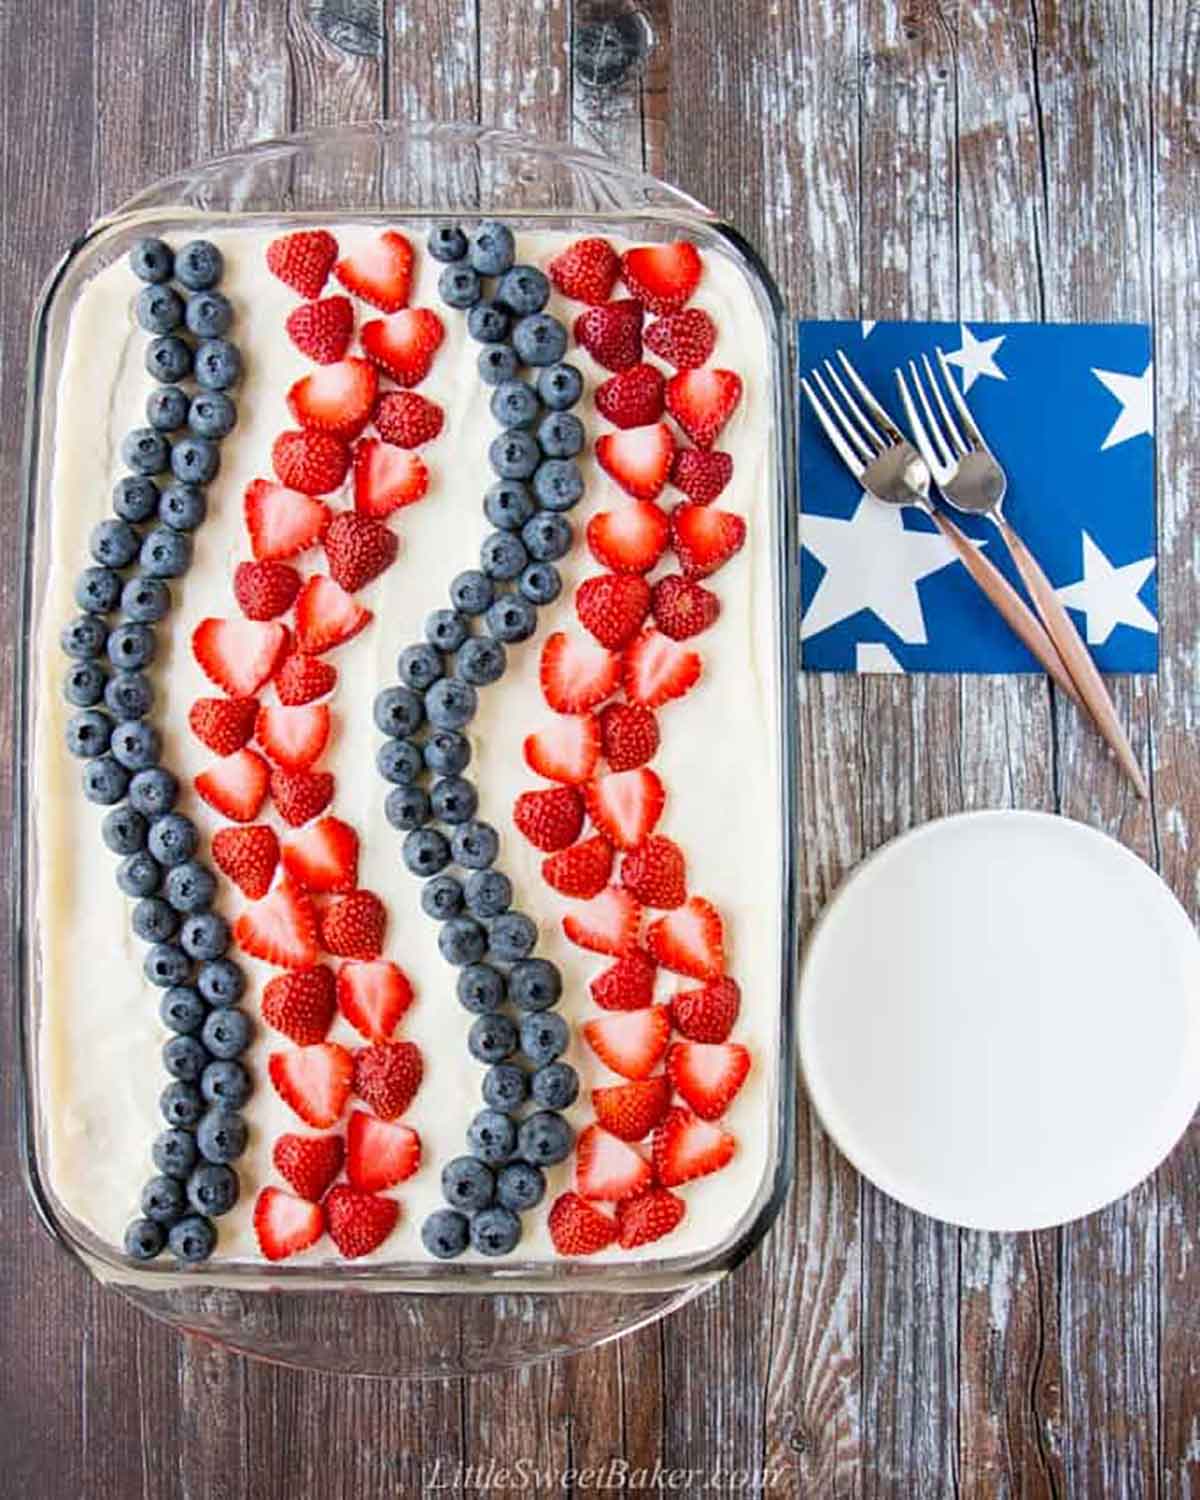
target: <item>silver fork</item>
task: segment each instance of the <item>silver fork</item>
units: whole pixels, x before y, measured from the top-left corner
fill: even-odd
[[[831,360],[823,361],[828,383],[819,369],[801,379],[801,386],[826,435],[849,470],[868,493],[885,504],[917,507],[929,515],[974,579],[1013,630],[1068,695],[1079,702],[1073,682],[1042,623],[999,570],[991,563],[950,519],[935,508],[928,498],[931,481],[930,468],[919,451],[908,441],[873,395],[843,351],[837,350],[838,359],[859,400],[850,392]]]
[[[909,374],[922,408],[918,413],[901,369],[894,371],[900,398],[917,445],[945,499],[960,511],[990,515],[1081,698],[1141,797],[1149,796],[1145,778],[1118,718],[1113,701],[1094,662],[1045,573],[1006,518],[1001,507],[1008,487],[1005,472],[990,450],[951,374],[943,350],[935,349],[942,377],[940,383],[927,356],[922,355],[923,370],[941,418],[935,415],[915,361],[909,360]],[[943,384],[957,415],[957,422],[943,394]]]

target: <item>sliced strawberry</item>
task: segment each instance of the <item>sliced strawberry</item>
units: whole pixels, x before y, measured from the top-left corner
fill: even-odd
[[[245,561],[238,564],[234,576],[234,593],[240,608],[247,618],[258,621],[273,619],[285,613],[291,606],[300,588],[301,580],[295,569],[282,562],[268,561]]]
[[[386,313],[392,313],[407,306],[411,288],[414,254],[411,244],[404,236],[393,230],[384,230],[372,241],[357,248],[337,262],[333,270],[337,278],[347,290]]]
[[[593,1254],[613,1243],[617,1235],[617,1228],[614,1220],[574,1192],[567,1192],[557,1198],[549,1211],[547,1225],[554,1245],[559,1254],[568,1256]]]
[[[340,1135],[314,1136],[286,1133],[277,1138],[272,1149],[272,1162],[278,1172],[301,1197],[312,1202],[319,1201],[340,1173],[346,1154]]]
[[[720,600],[716,595],[695,581],[676,574],[670,574],[656,581],[651,593],[651,608],[658,631],[675,641],[684,640],[701,632],[714,623],[720,612]]]
[[[360,1049],[354,1054],[353,1083],[355,1093],[366,1102],[378,1117],[385,1120],[395,1119],[405,1112],[417,1092],[423,1076],[423,1062],[419,1049],[410,1041],[382,1041]]]
[[[399,538],[379,521],[353,511],[342,511],[334,519],[325,535],[324,546],[331,576],[338,585],[349,592],[357,591],[389,568],[395,560],[399,549]]]
[[[245,520],[255,558],[261,561],[284,560],[295,556],[319,542],[331,518],[328,507],[309,495],[263,479],[255,479],[246,489],[244,500]]]
[[[361,358],[349,357],[335,364],[326,365],[296,381],[288,392],[287,403],[292,416],[304,429],[329,434],[342,439],[352,439],[362,431],[369,419],[376,395],[378,377],[373,366]]]
[[[696,448],[677,448],[673,457],[670,477],[671,483],[697,504],[706,505],[718,497],[731,479],[733,471],[732,457],[726,452]]]
[[[444,337],[444,329],[441,319],[431,309],[417,308],[394,313],[391,317],[369,321],[360,331],[361,347],[369,360],[404,387],[411,387],[423,380]]]
[[[610,244],[602,238],[594,237],[576,241],[553,258],[547,266],[547,273],[554,286],[566,297],[593,305],[604,303],[608,300],[620,272],[620,260]]]
[[[621,870],[621,884],[632,892],[642,905],[663,909],[673,909],[683,904],[686,898],[685,863],[682,852],[672,840],[661,836],[653,836],[646,839],[623,859]]]
[[[631,1249],[656,1241],[673,1231],[683,1219],[687,1207],[682,1199],[662,1188],[656,1188],[637,1197],[618,1204],[616,1213],[619,1231],[619,1241],[623,1249]]]
[[[598,895],[609,882],[613,860],[613,849],[606,839],[598,836],[582,841],[543,860],[542,871],[543,877],[550,886],[564,895],[587,900]]]
[[[702,268],[701,258],[694,245],[685,240],[634,248],[623,255],[621,264],[622,278],[631,292],[656,314],[668,314],[682,307],[692,295],[700,279]]]
[[[671,999],[671,1009],[674,1026],[685,1037],[700,1042],[717,1043],[725,1041],[731,1032],[740,1008],[740,990],[737,982],[727,975],[709,982],[700,988],[676,993]]]
[[[660,1183],[664,1187],[676,1186],[720,1170],[731,1160],[736,1150],[736,1139],[719,1126],[699,1119],[687,1109],[678,1107],[671,1110],[655,1134],[652,1151],[654,1167]]]
[[[563,929],[567,937],[575,944],[591,951],[619,957],[636,947],[642,911],[630,893],[614,886],[609,886],[584,904],[576,907],[563,918]]]
[[[412,1002],[413,994],[409,981],[396,964],[386,960],[363,961],[350,960],[340,966],[337,978],[337,998],[339,1009],[352,1026],[369,1041],[388,1040]]]
[[[592,1124],[582,1131],[576,1144],[576,1187],[581,1196],[589,1199],[616,1202],[641,1194],[653,1185],[654,1176],[651,1164],[630,1145]]]
[[[665,396],[667,409],[699,449],[710,449],[739,403],[743,389],[740,377],[732,371],[707,367],[681,372],[667,382]]]
[[[372,612],[359,604],[333,579],[320,575],[312,575],[306,581],[297,599],[295,615],[297,644],[301,651],[311,654],[319,654],[345,642],[365,627],[372,617]]]
[[[618,573],[644,574],[654,567],[665,549],[669,533],[669,521],[659,507],[651,502],[639,500],[613,511],[600,512],[592,517],[586,528],[587,543],[594,557],[604,566]]]
[[[515,826],[534,847],[548,853],[564,849],[575,842],[581,832],[584,818],[584,802],[581,793],[574,786],[560,786],[548,790],[521,793],[514,804],[513,817]]]
[[[273,763],[285,770],[293,771],[306,769],[316,761],[324,749],[330,733],[330,710],[324,703],[299,707],[267,705],[260,710],[256,726],[256,740]]]
[[[337,243],[332,234],[323,230],[301,231],[278,238],[269,245],[266,255],[267,265],[271,272],[307,300],[319,297],[338,253]]]
[[[710,903],[702,898],[693,896],[683,905],[652,924],[647,933],[647,947],[660,965],[677,973],[702,980],[711,980],[720,976],[724,969],[723,925],[720,915]]]
[[[296,652],[286,657],[275,676],[275,688],[281,703],[288,706],[300,706],[329,694],[336,685],[337,671],[330,663]]]
[[[260,756],[250,749],[243,748],[224,758],[194,778],[194,789],[202,799],[225,817],[236,823],[250,823],[256,818],[266,797],[270,770]]]
[[[644,578],[636,574],[600,574],[579,584],[575,597],[576,612],[581,623],[600,644],[612,650],[619,650],[636,636],[650,607],[651,591]]]
[[[343,893],[355,889],[357,884],[359,841],[356,831],[349,825],[335,817],[325,817],[287,838],[282,849],[282,862],[288,874],[298,885],[312,893]]]
[[[291,971],[273,978],[264,987],[261,1006],[263,1018],[268,1024],[302,1047],[325,1041],[336,1011],[334,974],[327,966],[319,965]]]
[[[271,797],[281,817],[292,827],[299,827],[320,814],[332,799],[334,791],[334,778],[330,773],[307,771],[289,772],[277,769],[271,773],[270,782]]]
[[[582,1030],[587,1043],[607,1067],[627,1079],[638,1080],[648,1078],[662,1058],[666,1050],[670,1031],[669,1014],[666,1006],[658,1005],[644,1009],[613,1013],[585,1023]]]
[[[654,425],[603,434],[595,442],[595,455],[602,468],[633,498],[652,501],[661,493],[668,479],[675,446],[671,432],[665,423],[658,422]]]
[[[604,1010],[624,1011],[642,1009],[651,1004],[655,987],[657,968],[652,959],[641,948],[634,948],[590,982],[590,993],[595,1003]]]
[[[718,569],[744,545],[746,531],[745,523],[741,517],[708,506],[687,503],[677,506],[670,519],[671,543],[685,575],[691,578],[707,576]]]
[[[616,372],[627,370],[640,362],[642,351],[641,330],[644,310],[640,301],[625,299],[590,308],[576,320],[573,331],[575,339],[604,368]]]
[[[597,778],[585,789],[584,795],[589,815],[596,826],[614,845],[623,850],[634,850],[653,830],[661,816],[665,800],[665,790],[658,774],[646,766],[629,771],[608,773]]]
[[[189,725],[193,733],[205,746],[221,756],[231,755],[246,744],[252,736],[258,712],[258,699],[252,698],[200,698],[193,703],[188,714]]]
[[[318,956],[316,915],[308,895],[285,879],[269,894],[245,907],[234,923],[234,937],[244,953],[283,968],[294,969],[312,967]]]
[[[323,1042],[270,1054],[268,1061],[269,1076],[278,1094],[299,1117],[314,1128],[325,1129],[337,1123],[349,1096],[353,1070],[352,1056],[346,1048],[336,1043]]]
[[[302,429],[285,431],[276,438],[272,450],[272,461],[277,477],[284,486],[308,495],[323,495],[337,490],[344,482],[349,465],[349,450],[344,442],[330,433]]]
[[[527,764],[538,774],[552,780],[572,784],[587,781],[594,772],[599,755],[600,745],[599,726],[593,714],[559,715],[549,726],[525,737],[524,753]]]
[[[423,499],[428,490],[429,472],[422,460],[413,453],[373,438],[364,438],[356,445],[354,453],[354,490],[356,511],[381,520],[395,510]]]
[[[353,334],[354,318],[352,303],[345,296],[334,296],[326,299],[306,303],[294,309],[286,321],[286,330],[297,350],[321,365],[334,364],[345,356]]]
[[[727,1042],[715,1044],[692,1041],[671,1044],[667,1056],[667,1071],[674,1087],[699,1118],[712,1121],[722,1116],[742,1086],[750,1068],[750,1057],[746,1048],[738,1043]]]
[[[670,1105],[671,1085],[665,1075],[656,1076],[593,1090],[592,1101],[598,1123],[612,1135],[626,1141],[642,1140],[663,1120]]]
[[[441,431],[444,423],[444,411],[438,404],[411,390],[385,392],[377,399],[373,419],[380,436],[387,442],[405,449],[415,448],[435,439]]]
[[[255,1202],[253,1219],[256,1238],[262,1254],[268,1261],[280,1261],[310,1247],[320,1239],[325,1229],[325,1214],[321,1205],[308,1202],[274,1187],[269,1186],[261,1190]]]
[[[275,623],[207,618],[196,627],[192,639],[193,655],[207,677],[234,698],[242,699],[253,698],[271,676],[277,661],[288,640],[288,632],[282,624]]]
[[[342,957],[371,960],[377,958],[382,948],[388,913],[377,895],[367,890],[357,890],[338,898],[325,907],[320,917],[320,932],[322,944],[328,952]]]
[[[352,1186],[364,1192],[374,1192],[392,1187],[408,1179],[419,1168],[421,1157],[420,1137],[412,1128],[400,1123],[380,1120],[360,1109],[351,1113],[347,1134],[347,1175]]]
[[[655,366],[641,363],[614,375],[597,386],[594,397],[597,410],[618,428],[627,429],[658,423],[664,412],[664,378]]]
[[[602,753],[612,771],[635,769],[653,758],[659,746],[659,733],[656,719],[653,713],[642,705],[618,703],[606,706],[600,711],[599,720]]]
[[[649,708],[656,708],[669,701],[684,696],[701,679],[702,659],[696,651],[652,628],[644,633],[626,650],[622,672],[626,695],[630,701]]]
[[[390,1235],[399,1217],[399,1205],[395,1200],[357,1191],[351,1187],[338,1185],[331,1190],[325,1201],[325,1209],[329,1232],[341,1255],[347,1259],[360,1258],[377,1249]]]
[[[651,351],[680,370],[696,368],[706,363],[714,350],[717,334],[716,326],[708,313],[698,308],[689,308],[662,316],[645,330],[645,342]]]
[[[214,833],[211,844],[212,857],[219,869],[230,878],[249,899],[255,900],[265,896],[270,887],[279,859],[279,844],[274,830],[266,825],[221,828]]]
[[[560,713],[578,714],[596,707],[612,694],[618,684],[621,658],[591,641],[582,641],[556,631],[545,640],[540,661],[540,680],[544,697],[551,708]]]

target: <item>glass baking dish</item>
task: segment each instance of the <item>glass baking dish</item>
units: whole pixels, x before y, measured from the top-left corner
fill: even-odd
[[[470,126],[405,127],[381,124],[344,127],[261,143],[158,183],[85,232],[47,279],[33,321],[28,398],[18,741],[21,772],[15,962],[23,1085],[23,1152],[31,1195],[49,1232],[96,1276],[166,1322],[205,1333],[253,1355],[359,1373],[439,1376],[526,1362],[587,1346],[653,1319],[694,1296],[738,1263],[762,1238],[781,1203],[790,1177],[794,1094],[792,1013],[796,950],[794,923],[796,796],[795,752],[798,596],[787,327],[778,293],[757,255],[737,233],[678,190],[595,155]],[[782,863],[776,1072],[766,1101],[767,1161],[751,1209],[714,1250],[617,1263],[509,1259],[491,1264],[424,1261],[326,1266],[224,1262],[185,1268],[165,1259],[137,1265],[74,1218],[56,1197],[47,1169],[39,1045],[41,998],[37,905],[39,858],[32,745],[40,682],[33,658],[44,631],[56,386],[73,306],[88,278],[145,234],[176,234],[247,223],[272,229],[325,218],[420,221],[483,213],[500,215],[516,229],[551,228],[660,240],[686,235],[700,247],[733,261],[749,284],[767,334],[773,433],[770,469],[771,555]]]

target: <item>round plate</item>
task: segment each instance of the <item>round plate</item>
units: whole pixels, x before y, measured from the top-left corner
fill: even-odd
[[[801,976],[799,1038],[805,1083],[825,1128],[850,1161],[878,1187],[914,1209],[965,1227],[1009,1231],[1043,1228],[1092,1212],[1131,1189],[1158,1165],[1187,1127],[1200,1098],[1200,943],[1182,907],[1155,873],[1122,845],[1079,823],[1040,813],[1003,811],[960,815],[922,826],[881,849],[854,872],[823,915],[810,943]]]

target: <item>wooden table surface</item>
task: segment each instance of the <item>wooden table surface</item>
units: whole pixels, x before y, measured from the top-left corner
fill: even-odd
[[[475,119],[602,146],[674,180],[737,224],[761,248],[795,310],[827,317],[1154,318],[1157,365],[1162,659],[1158,680],[1118,681],[1117,702],[1154,791],[1140,806],[1077,715],[1034,679],[812,678],[802,684],[803,803],[802,933],[844,874],[870,850],[915,823],[960,809],[1016,806],[1060,811],[1116,835],[1161,872],[1195,916],[1200,842],[1198,438],[1200,213],[1200,8],[1191,0],[646,0],[594,85],[599,27],[629,6],[576,0],[2,0],[0,18],[4,178],[2,236],[3,517],[15,524],[27,318],[38,282],[75,233],[146,182],[189,162],[286,129],[374,117]],[[1153,1178],[1108,1210],[1058,1231],[1011,1237],[957,1231],[911,1214],[862,1183],[800,1105],[795,1188],[769,1240],[733,1277],[665,1323],[575,1360],[453,1384],[367,1383],[264,1367],[167,1333],[91,1283],[36,1226],[16,1168],[12,1061],[0,1074],[5,1122],[0,1200],[0,1493],[22,1500],[463,1495],[488,1493],[583,1494],[587,1482],[567,1473],[623,1457],[633,1469],[673,1471],[675,1494],[725,1493],[712,1471],[766,1471],[772,1495],[1200,1497],[1200,1130],[1197,1126]],[[14,547],[2,547],[4,623],[14,618]],[[496,1481],[521,1458],[544,1477]],[[5,671],[17,632],[3,630]]]

